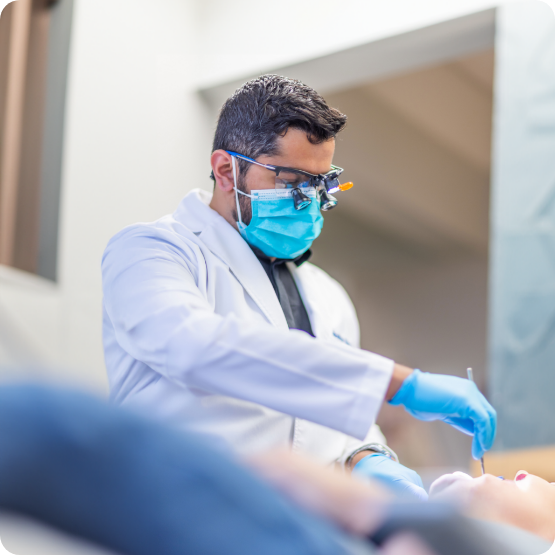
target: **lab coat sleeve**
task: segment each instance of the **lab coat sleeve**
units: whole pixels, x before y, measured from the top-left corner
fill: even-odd
[[[377,416],[391,377],[394,362],[379,355],[341,344],[327,344],[297,330],[281,330],[265,323],[240,320],[233,314],[223,316],[215,313],[198,285],[207,279],[206,266],[199,247],[192,242],[176,244],[170,231],[129,228],[110,242],[104,254],[102,266],[105,310],[114,328],[117,341],[126,352],[166,378],[185,388],[198,389],[257,403],[275,410],[329,427],[360,439],[364,438]]]
[[[341,333],[349,340],[349,344],[355,347],[360,347],[360,329],[356,310],[348,294],[341,284],[327,276],[333,285],[337,293],[338,299],[337,305],[341,311]],[[363,440],[352,437],[348,437],[346,445],[341,455],[337,460],[338,463],[344,464],[346,460],[354,451],[367,444],[376,443],[386,446],[387,441],[378,424],[373,424]]]

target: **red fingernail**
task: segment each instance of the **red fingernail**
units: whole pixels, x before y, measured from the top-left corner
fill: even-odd
[[[515,481],[519,481],[527,477],[527,474],[526,474],[522,473],[524,474],[519,474],[515,479]]]

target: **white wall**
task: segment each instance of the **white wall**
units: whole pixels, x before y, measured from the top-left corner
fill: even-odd
[[[152,220],[174,210],[182,197],[194,186],[208,186],[211,121],[205,118],[203,105],[194,92],[194,78],[199,72],[195,3],[181,0],[117,0],[76,0],[70,63],[60,231],[59,284],[53,285],[10,270],[0,273],[0,311],[6,328],[16,330],[21,344],[16,347],[0,332],[0,356],[5,362],[38,361],[67,370],[44,373],[82,382],[87,386],[105,392],[106,382],[101,343],[101,297],[100,262],[103,250],[109,238],[124,226],[137,221]]]
[[[226,0],[205,0],[200,3],[200,33],[206,41],[201,50],[202,65],[198,80],[204,86],[234,79],[239,76],[265,72],[269,69],[316,57],[349,47],[417,29],[518,0],[334,0],[282,0],[279,4],[249,0],[230,2]],[[555,0],[547,0],[548,5],[555,6]]]
[[[180,0],[165,0],[154,3],[144,0],[78,0],[76,4],[74,38],[70,71],[67,141],[61,228],[60,284],[63,290],[63,307],[67,341],[66,362],[74,367],[83,366],[83,352],[94,354],[86,363],[86,371],[97,375],[103,366],[99,337],[100,323],[100,259],[107,240],[125,225],[138,221],[152,220],[174,210],[182,197],[194,186],[207,185],[208,164],[206,160],[208,156],[207,123],[202,117],[202,107],[192,92],[192,76],[198,72],[193,3]]]

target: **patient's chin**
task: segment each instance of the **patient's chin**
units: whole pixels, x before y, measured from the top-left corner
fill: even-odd
[[[473,478],[465,473],[457,471],[451,474],[447,474],[442,476],[433,482],[429,491],[429,499],[440,498],[446,500],[451,500],[455,502],[461,501],[460,496],[460,488],[455,486],[468,481],[472,482]]]

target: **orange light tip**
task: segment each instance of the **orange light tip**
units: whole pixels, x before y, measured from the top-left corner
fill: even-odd
[[[342,191],[346,191],[350,189],[354,186],[354,183],[352,182],[346,182],[346,183],[339,185],[339,190]]]

